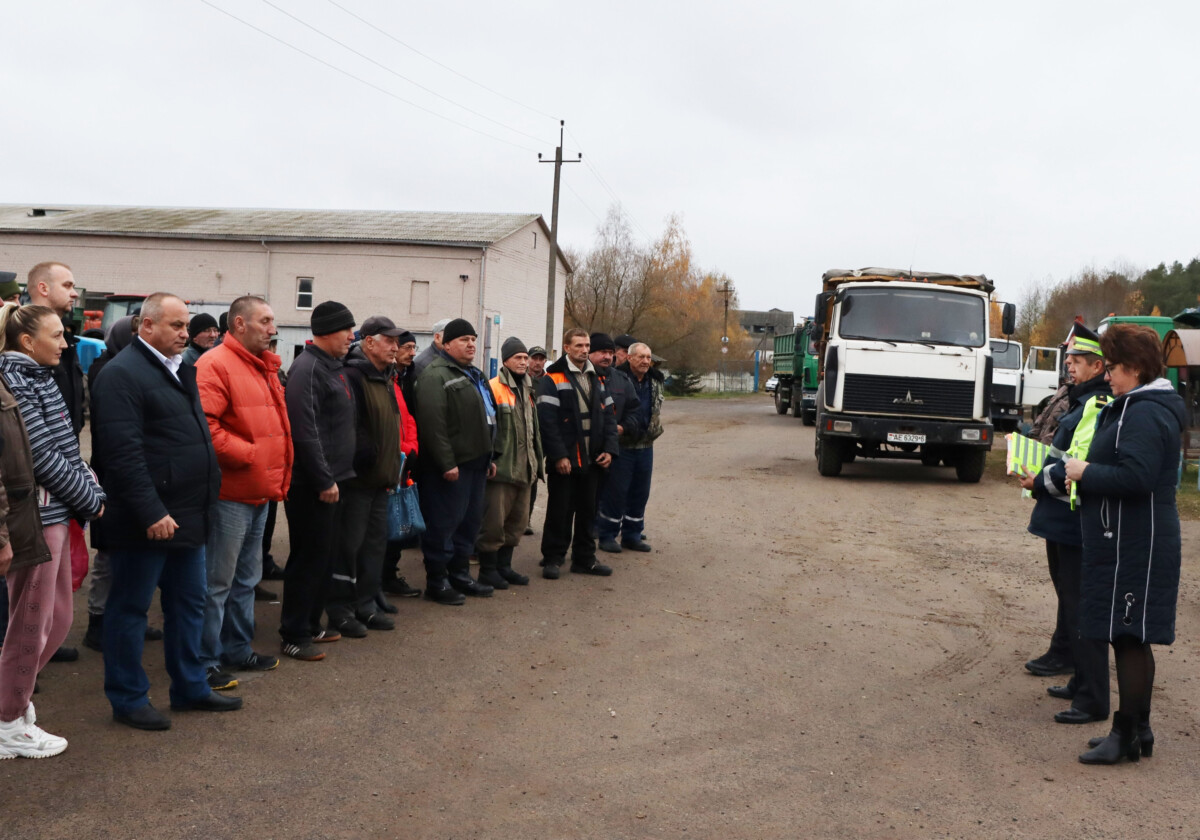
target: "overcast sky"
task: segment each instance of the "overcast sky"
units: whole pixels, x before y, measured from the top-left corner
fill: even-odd
[[[1200,162],[1197,155],[1200,5],[1193,2],[803,2],[540,2],[397,3],[380,0],[74,0],[0,1],[0,202],[537,212],[550,216],[552,166],[537,164],[537,151],[553,158],[558,118],[567,120],[566,155],[584,151],[585,163],[565,166],[559,241],[586,249],[608,207],[619,200],[641,237],[657,237],[670,214],[680,215],[701,266],[730,274],[746,308],[810,310],[823,270],[884,266],[990,275],[1004,298],[1015,301],[1029,284],[1120,261],[1141,268],[1200,255]],[[213,5],[326,62],[328,67],[216,10]]]

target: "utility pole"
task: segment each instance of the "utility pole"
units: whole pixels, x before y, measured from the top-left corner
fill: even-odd
[[[728,322],[729,300],[730,288],[728,279],[726,279],[720,290],[723,294],[724,306],[724,318],[721,353],[722,354],[720,380],[721,384],[721,391],[725,390],[725,359],[728,352]]]
[[[553,331],[554,332],[557,266],[558,249],[557,244],[557,228],[560,186],[561,164],[581,162],[582,156],[581,152],[576,160],[563,161],[563,135],[565,121],[560,120],[560,140],[556,149],[554,161],[544,160],[542,154],[538,153],[539,163],[554,163],[554,178],[550,240],[550,248],[548,280],[545,347],[551,354],[555,351]]]

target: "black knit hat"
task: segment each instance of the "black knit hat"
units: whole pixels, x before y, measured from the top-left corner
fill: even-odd
[[[442,343],[446,344],[460,337],[467,336],[477,336],[475,329],[469,322],[461,318],[456,318],[448,323],[443,330]]]
[[[408,343],[416,343],[416,339],[414,335],[411,331],[403,330],[397,337],[397,342],[400,347]]]
[[[194,340],[201,332],[218,327],[217,319],[208,313],[202,312],[192,317],[188,324],[188,334],[190,340]]]
[[[324,301],[316,306],[310,318],[311,328],[314,336],[321,336],[330,334],[355,327],[355,320],[351,312],[344,304],[334,301]]]
[[[603,350],[615,351],[616,346],[613,340],[609,334],[597,332],[590,335],[590,352],[605,351]]]
[[[527,353],[527,347],[520,339],[514,336],[508,338],[503,342],[501,350],[501,357],[502,361],[506,361],[513,356],[520,353]]]

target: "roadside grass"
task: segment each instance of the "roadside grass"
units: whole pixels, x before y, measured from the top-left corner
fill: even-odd
[[[1200,490],[1197,485],[1199,474],[1197,464],[1187,464],[1184,469],[1181,484],[1177,492],[1177,506],[1180,518],[1184,521],[1200,521]],[[995,448],[989,452],[985,468],[985,476],[991,480],[1009,483],[1016,489],[1016,480],[1006,474],[1006,450]]]

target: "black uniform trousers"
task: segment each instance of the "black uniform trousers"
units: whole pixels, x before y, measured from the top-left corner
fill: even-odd
[[[319,498],[320,489],[295,471],[285,506],[291,549],[285,571],[280,633],[285,642],[299,644],[308,643],[321,628],[321,621],[331,583],[333,556],[338,544],[341,504],[321,502]]]
[[[1070,667],[1074,665],[1072,637],[1076,634],[1072,632],[1072,624],[1066,619],[1067,603],[1072,597],[1064,593],[1062,575],[1058,550],[1059,543],[1046,540],[1046,549],[1049,573],[1057,598],[1057,612],[1055,628],[1051,638],[1048,653]],[[1079,593],[1075,593],[1074,599],[1077,605]]]
[[[562,565],[570,548],[572,562],[589,565],[596,559],[596,543],[592,533],[596,511],[597,491],[604,469],[594,465],[573,469],[569,475],[561,475],[550,462],[547,474],[547,507],[541,544],[542,564],[553,563]]]
[[[1079,631],[1079,611],[1082,576],[1082,547],[1047,541],[1047,555],[1056,558],[1051,563],[1057,574],[1056,589],[1059,589],[1060,618],[1069,634],[1071,646],[1071,658],[1076,670],[1067,686],[1075,691],[1072,707],[1096,716],[1107,717],[1110,710],[1110,692],[1108,658],[1109,643],[1105,640],[1083,638]]]

